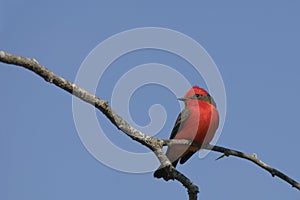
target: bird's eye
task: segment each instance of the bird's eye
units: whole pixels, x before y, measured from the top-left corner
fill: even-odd
[[[195,97],[198,98],[202,95],[200,94],[195,94]]]

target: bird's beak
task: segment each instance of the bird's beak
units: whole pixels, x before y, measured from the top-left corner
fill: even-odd
[[[185,101],[189,99],[187,98],[184,97],[180,98],[176,98],[181,101]]]

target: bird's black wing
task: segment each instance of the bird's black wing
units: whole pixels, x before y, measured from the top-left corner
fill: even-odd
[[[172,131],[170,136],[170,140],[171,139],[175,138],[176,134],[181,130],[185,122],[188,118],[190,113],[189,109],[185,108],[178,116]],[[162,178],[162,177],[166,180],[168,180],[168,168],[167,170],[165,166],[164,168],[160,168],[155,171],[154,173],[154,177],[158,178]],[[175,168],[179,160],[177,160],[172,163],[172,164]]]
[[[184,155],[184,156],[180,158],[180,164],[182,164],[186,162],[195,152],[196,151],[190,151],[185,154],[187,155]],[[182,114],[186,114],[186,115],[184,120],[185,120],[186,120],[189,115],[189,110],[186,108],[187,109],[183,110]],[[181,125],[178,125],[182,127],[184,122],[185,121],[183,121]],[[179,132],[181,130],[180,127],[179,130],[176,131]],[[177,134],[174,134],[174,138],[175,136]],[[176,163],[176,165],[178,161],[177,159]],[[173,130],[172,133],[173,135]],[[188,111],[185,111],[186,110]]]
[[[185,122],[189,116],[190,114],[190,112],[188,108],[185,108],[179,115],[176,121],[170,137],[170,139],[171,139],[175,138],[176,134],[181,130]],[[195,152],[196,151],[190,151],[184,156],[180,159],[180,164],[182,164],[186,162]],[[177,164],[178,160],[176,160],[173,164],[175,167]]]
[[[172,131],[170,137],[170,139],[174,139],[177,133],[182,129],[185,122],[188,118],[190,114],[190,112],[188,108],[184,108],[184,109],[178,116]]]
[[[190,115],[190,110],[188,108],[184,108],[184,110],[179,114],[174,126],[174,127],[171,133],[170,138],[170,139],[174,139],[178,132],[183,129],[184,124]],[[188,152],[187,154],[180,159],[180,164],[182,164],[188,160],[195,152]],[[177,160],[172,163],[175,168],[177,166],[178,160]]]

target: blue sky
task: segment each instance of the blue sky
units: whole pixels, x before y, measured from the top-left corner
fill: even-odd
[[[299,130],[300,95],[299,90],[299,49],[300,43],[299,12],[300,4],[296,1],[254,1],[243,3],[239,1],[197,2],[181,3],[153,1],[149,2],[133,1],[121,2],[113,1],[109,3],[92,1],[87,2],[59,1],[44,2],[32,1],[1,1],[0,16],[0,44],[1,50],[28,57],[32,57],[51,70],[73,82],[81,64],[88,54],[101,42],[113,35],[130,29],[142,27],[162,27],[172,29],[188,35],[203,46],[217,65],[224,81],[227,98],[227,114],[225,124],[217,144],[250,153],[256,153],[260,159],[300,182],[300,163],[297,152],[300,139]],[[135,174],[121,172],[103,165],[88,152],[79,137],[73,119],[71,95],[44,81],[29,71],[17,67],[0,64],[0,87],[1,91],[0,118],[1,123],[0,130],[0,199],[14,200],[21,199],[137,199],[154,199],[159,195],[159,199],[186,199],[186,190],[178,183],[154,179],[151,172]],[[195,155],[188,163],[177,167],[200,187],[199,199],[299,199],[299,192],[277,178],[273,178],[265,171],[247,161],[232,157],[214,161],[220,154],[211,151],[204,159],[199,159]],[[205,87],[203,80],[195,76],[188,63],[176,56],[154,50],[131,52],[113,63],[104,80],[98,86],[96,94],[102,99],[109,99],[117,78],[134,66],[146,63],[163,63],[175,68],[184,74],[192,83]],[[166,88],[155,85],[146,85],[138,90],[132,97],[129,106],[133,118],[141,126],[149,123],[148,109],[153,104],[159,103],[165,106],[167,117],[165,125],[157,137],[167,138],[180,109],[174,95]],[[101,114],[97,112],[97,117],[111,141],[121,148],[134,152],[149,152],[115,129]]]

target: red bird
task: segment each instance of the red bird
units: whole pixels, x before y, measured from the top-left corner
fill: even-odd
[[[215,102],[213,98],[209,94],[207,91],[197,86],[193,86],[192,88],[188,90],[184,97],[185,98],[179,98],[177,99],[185,102],[185,107],[178,117],[176,121],[170,137],[170,139],[185,139],[190,140],[199,145],[208,144],[213,138],[219,123],[219,117]],[[199,148],[183,145],[173,145],[168,148],[166,154],[169,159],[175,168],[180,159],[180,164],[185,163]],[[168,173],[165,168],[159,168],[154,172],[154,177],[159,178],[163,177],[163,178],[167,177]]]

